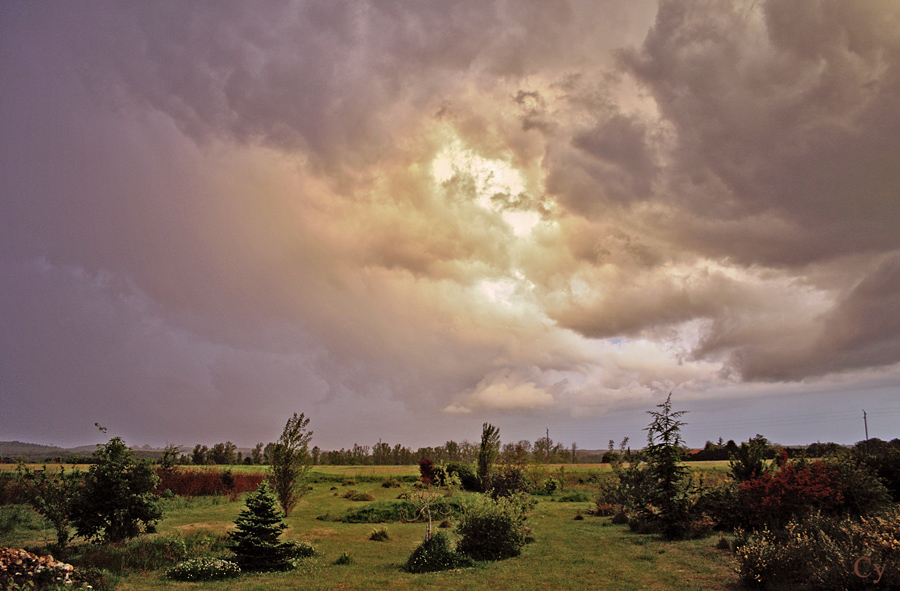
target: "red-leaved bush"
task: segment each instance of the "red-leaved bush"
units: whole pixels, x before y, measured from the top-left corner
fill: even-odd
[[[778,528],[783,527],[792,519],[818,510],[826,514],[839,512],[844,502],[843,486],[839,479],[838,469],[834,465],[819,461],[807,464],[785,464],[781,470],[773,474],[764,473],[739,485],[739,502],[745,514],[745,525],[751,528],[756,528],[765,525]]]
[[[175,495],[192,497],[222,495],[235,496],[241,493],[255,491],[261,482],[266,478],[262,472],[233,472],[229,470],[193,469],[182,469],[168,470],[157,467],[156,472],[160,479],[156,491],[161,494],[168,490]]]

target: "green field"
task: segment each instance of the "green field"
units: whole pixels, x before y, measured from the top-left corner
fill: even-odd
[[[249,590],[278,589],[369,589],[512,590],[637,590],[740,589],[731,555],[715,548],[717,536],[692,541],[664,542],[652,536],[632,534],[625,525],[611,525],[610,519],[588,516],[576,521],[575,516],[586,511],[589,502],[560,502],[542,496],[528,522],[536,539],[516,558],[443,573],[409,574],[400,568],[422,538],[426,527],[420,523],[352,524],[333,520],[349,508],[364,505],[343,497],[351,489],[372,494],[376,501],[394,499],[407,488],[383,488],[380,481],[385,477],[413,477],[417,471],[413,466],[329,466],[316,468],[312,489],[286,521],[289,526],[284,538],[311,542],[318,548],[318,556],[301,560],[299,568],[287,573],[244,575],[235,580],[204,583],[176,583],[162,578],[162,570],[125,572],[117,590],[190,589],[226,589]],[[231,502],[225,497],[165,500],[165,515],[153,537],[173,536],[216,539],[222,537],[244,505],[243,498]],[[37,520],[27,525],[0,535],[0,546],[38,548],[53,540],[53,530],[41,528]],[[593,485],[577,483],[599,470],[598,465],[566,466],[566,493],[577,489],[591,495]],[[381,542],[369,541],[369,533],[380,527],[386,528],[391,539]],[[350,564],[336,565],[335,560],[346,551],[353,559]],[[716,472],[720,466],[691,466],[693,471]],[[558,474],[559,466],[547,467],[550,474]],[[330,520],[316,519],[328,513]]]

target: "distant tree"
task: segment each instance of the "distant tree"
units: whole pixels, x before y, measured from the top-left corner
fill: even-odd
[[[482,431],[481,442],[478,455],[478,464],[477,475],[481,483],[482,490],[488,490],[490,486],[491,475],[494,463],[499,453],[500,443],[499,429],[489,423],[484,423]]]
[[[277,443],[273,445],[271,452],[271,470],[269,476],[269,480],[286,516],[289,515],[291,511],[305,492],[305,484],[303,480],[311,467],[312,461],[309,446],[313,432],[307,429],[310,419],[301,414],[294,413],[292,418],[288,420],[281,436]]]
[[[120,437],[114,437],[94,453],[96,463],[91,466],[85,476],[83,485],[74,499],[72,509],[72,520],[78,535],[88,538],[101,538],[108,542],[117,542],[137,536],[143,531],[149,530],[163,516],[157,497],[153,492],[159,480],[147,461],[134,459],[133,454]]]
[[[734,453],[730,454],[730,460],[729,464],[732,477],[738,482],[744,482],[761,476],[771,471],[766,461],[766,456],[769,450],[769,441],[759,433],[747,442],[742,442],[739,448]]]
[[[173,471],[179,460],[180,452],[180,445],[168,443],[165,447],[159,462],[161,468],[166,471]]]
[[[258,443],[251,452],[252,464],[259,465],[263,463],[263,451],[264,447],[263,443]]]
[[[215,444],[211,450],[210,450],[208,458],[211,463],[219,465],[230,465],[235,463],[235,457],[236,445],[229,441]]]
[[[209,461],[209,448],[204,445],[197,444],[194,448],[192,454],[191,460],[193,465],[206,465]]]

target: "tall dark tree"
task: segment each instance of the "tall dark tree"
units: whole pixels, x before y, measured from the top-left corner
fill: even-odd
[[[492,469],[500,450],[499,428],[488,423],[484,423],[482,433],[481,442],[478,455],[478,471],[477,475],[481,483],[482,490],[488,490],[490,483]]]
[[[687,494],[689,479],[687,479],[688,471],[681,463],[684,453],[684,443],[679,429],[687,424],[679,420],[687,411],[672,411],[671,392],[665,401],[658,405],[659,411],[646,411],[654,418],[646,429],[648,433],[648,443],[644,451],[650,477],[654,484],[651,499],[652,503],[660,512],[654,517],[661,522],[664,535],[671,538],[678,537],[680,524],[684,524],[685,516],[689,508]]]
[[[291,544],[279,541],[279,537],[287,526],[283,520],[283,514],[280,510],[268,484],[263,481],[254,494],[248,497],[245,508],[235,520],[235,530],[229,533],[230,545],[236,561],[243,571],[265,571],[286,570],[291,568],[290,560],[295,554],[294,548]]]

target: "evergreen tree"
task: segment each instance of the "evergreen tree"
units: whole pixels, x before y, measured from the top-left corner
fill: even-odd
[[[277,541],[286,526],[283,521],[283,516],[267,483],[263,482],[254,494],[247,499],[246,507],[235,520],[236,531],[230,532],[231,548],[237,562],[241,569],[247,571],[265,571],[286,570],[291,568],[290,560],[296,553],[293,544]]]
[[[654,419],[646,429],[648,433],[648,443],[644,450],[645,458],[648,466],[647,470],[654,485],[651,498],[659,513],[655,518],[661,522],[664,535],[670,539],[679,537],[689,509],[687,494],[690,481],[688,470],[681,463],[684,453],[684,443],[680,433],[681,427],[687,424],[678,419],[687,411],[672,411],[671,392],[665,402],[657,406],[661,411],[647,411]]]

